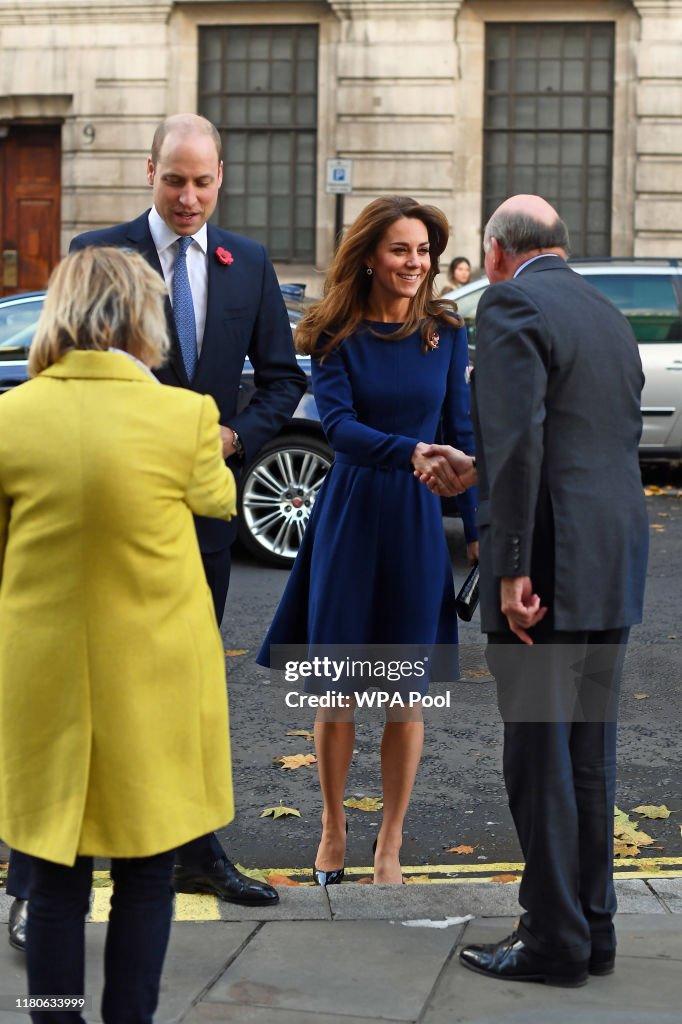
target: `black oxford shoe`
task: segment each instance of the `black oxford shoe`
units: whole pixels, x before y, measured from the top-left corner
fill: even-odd
[[[603,949],[593,947],[589,960],[588,969],[590,975],[599,976],[605,976],[613,973],[615,966],[615,950],[607,948]]]
[[[246,905],[265,905],[272,906],[279,902],[279,896],[275,888],[266,883],[255,880],[242,873],[226,858],[217,859],[208,869],[200,869],[193,867],[176,866],[174,870],[174,890],[179,893],[204,893],[215,895],[228,902]]]
[[[459,954],[461,962],[468,968],[476,972],[496,978],[512,981],[533,981],[562,987],[577,987],[585,984],[588,979],[588,960],[574,962],[563,959],[553,959],[531,951],[518,936],[518,932],[513,932],[509,937],[496,944],[469,945],[463,948]]]
[[[11,905],[9,914],[8,935],[9,944],[15,949],[24,952],[26,944],[26,929],[28,909],[28,900],[15,898]]]

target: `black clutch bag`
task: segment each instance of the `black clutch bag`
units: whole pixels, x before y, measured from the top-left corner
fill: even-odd
[[[479,568],[477,563],[469,573],[456,597],[456,608],[457,614],[461,620],[468,622],[471,620],[479,602]]]

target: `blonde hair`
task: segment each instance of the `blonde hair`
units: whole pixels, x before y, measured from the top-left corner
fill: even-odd
[[[166,359],[170,349],[164,305],[166,288],[162,278],[139,253],[110,247],[89,247],[66,256],[52,271],[43,308],[29,353],[28,370],[32,377],[56,362],[70,349],[105,351],[114,346],[128,352],[151,366],[160,366]]]
[[[358,328],[366,312],[372,280],[367,273],[367,261],[390,226],[401,218],[413,218],[422,222],[427,230],[430,246],[430,269],[411,302],[406,322],[394,333],[381,336],[395,339],[406,337],[420,327],[425,351],[431,347],[430,340],[439,321],[460,327],[463,322],[453,301],[436,298],[433,284],[439,271],[439,258],[448,241],[449,227],[445,214],[435,206],[420,204],[412,198],[401,196],[388,196],[376,199],[364,209],[349,228],[340,245],[326,278],[323,299],[309,309],[296,327],[296,347],[301,352],[323,358]]]

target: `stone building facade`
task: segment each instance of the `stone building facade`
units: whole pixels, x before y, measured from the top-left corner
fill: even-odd
[[[167,113],[195,109],[216,120],[224,137],[226,172],[219,218],[222,224],[262,239],[270,247],[283,279],[310,281],[314,293],[333,250],[336,216],[348,223],[369,199],[386,192],[407,193],[444,208],[454,232],[445,258],[461,253],[480,262],[482,225],[493,203],[510,191],[540,191],[560,206],[584,255],[680,256],[682,229],[682,0],[178,0],[0,0],[0,236],[3,246],[4,291],[37,286],[74,233],[135,216],[150,202],[144,164],[155,124]],[[337,157],[353,159],[352,191],[338,210],[336,197],[325,191],[326,160]]]

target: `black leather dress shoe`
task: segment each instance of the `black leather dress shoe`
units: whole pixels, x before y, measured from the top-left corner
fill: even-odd
[[[613,973],[615,966],[615,950],[607,948],[605,949],[593,948],[589,960],[588,969],[590,975],[599,976],[605,976]]]
[[[463,948],[460,953],[460,960],[468,969],[496,978],[512,981],[533,981],[563,987],[577,987],[585,984],[588,979],[588,961],[570,961],[563,959],[554,959],[536,953],[529,949],[519,937],[517,932],[513,932],[510,936],[496,944],[469,945]]]
[[[217,859],[208,869],[193,867],[175,866],[173,879],[175,891],[181,893],[205,893],[215,895],[228,902],[246,905],[275,905],[279,900],[279,895],[274,887],[266,883],[255,880],[237,870],[235,866],[226,858]]]
[[[28,900],[15,898],[11,905],[9,913],[8,936],[9,943],[14,949],[24,952],[26,944],[26,929],[28,909]]]

